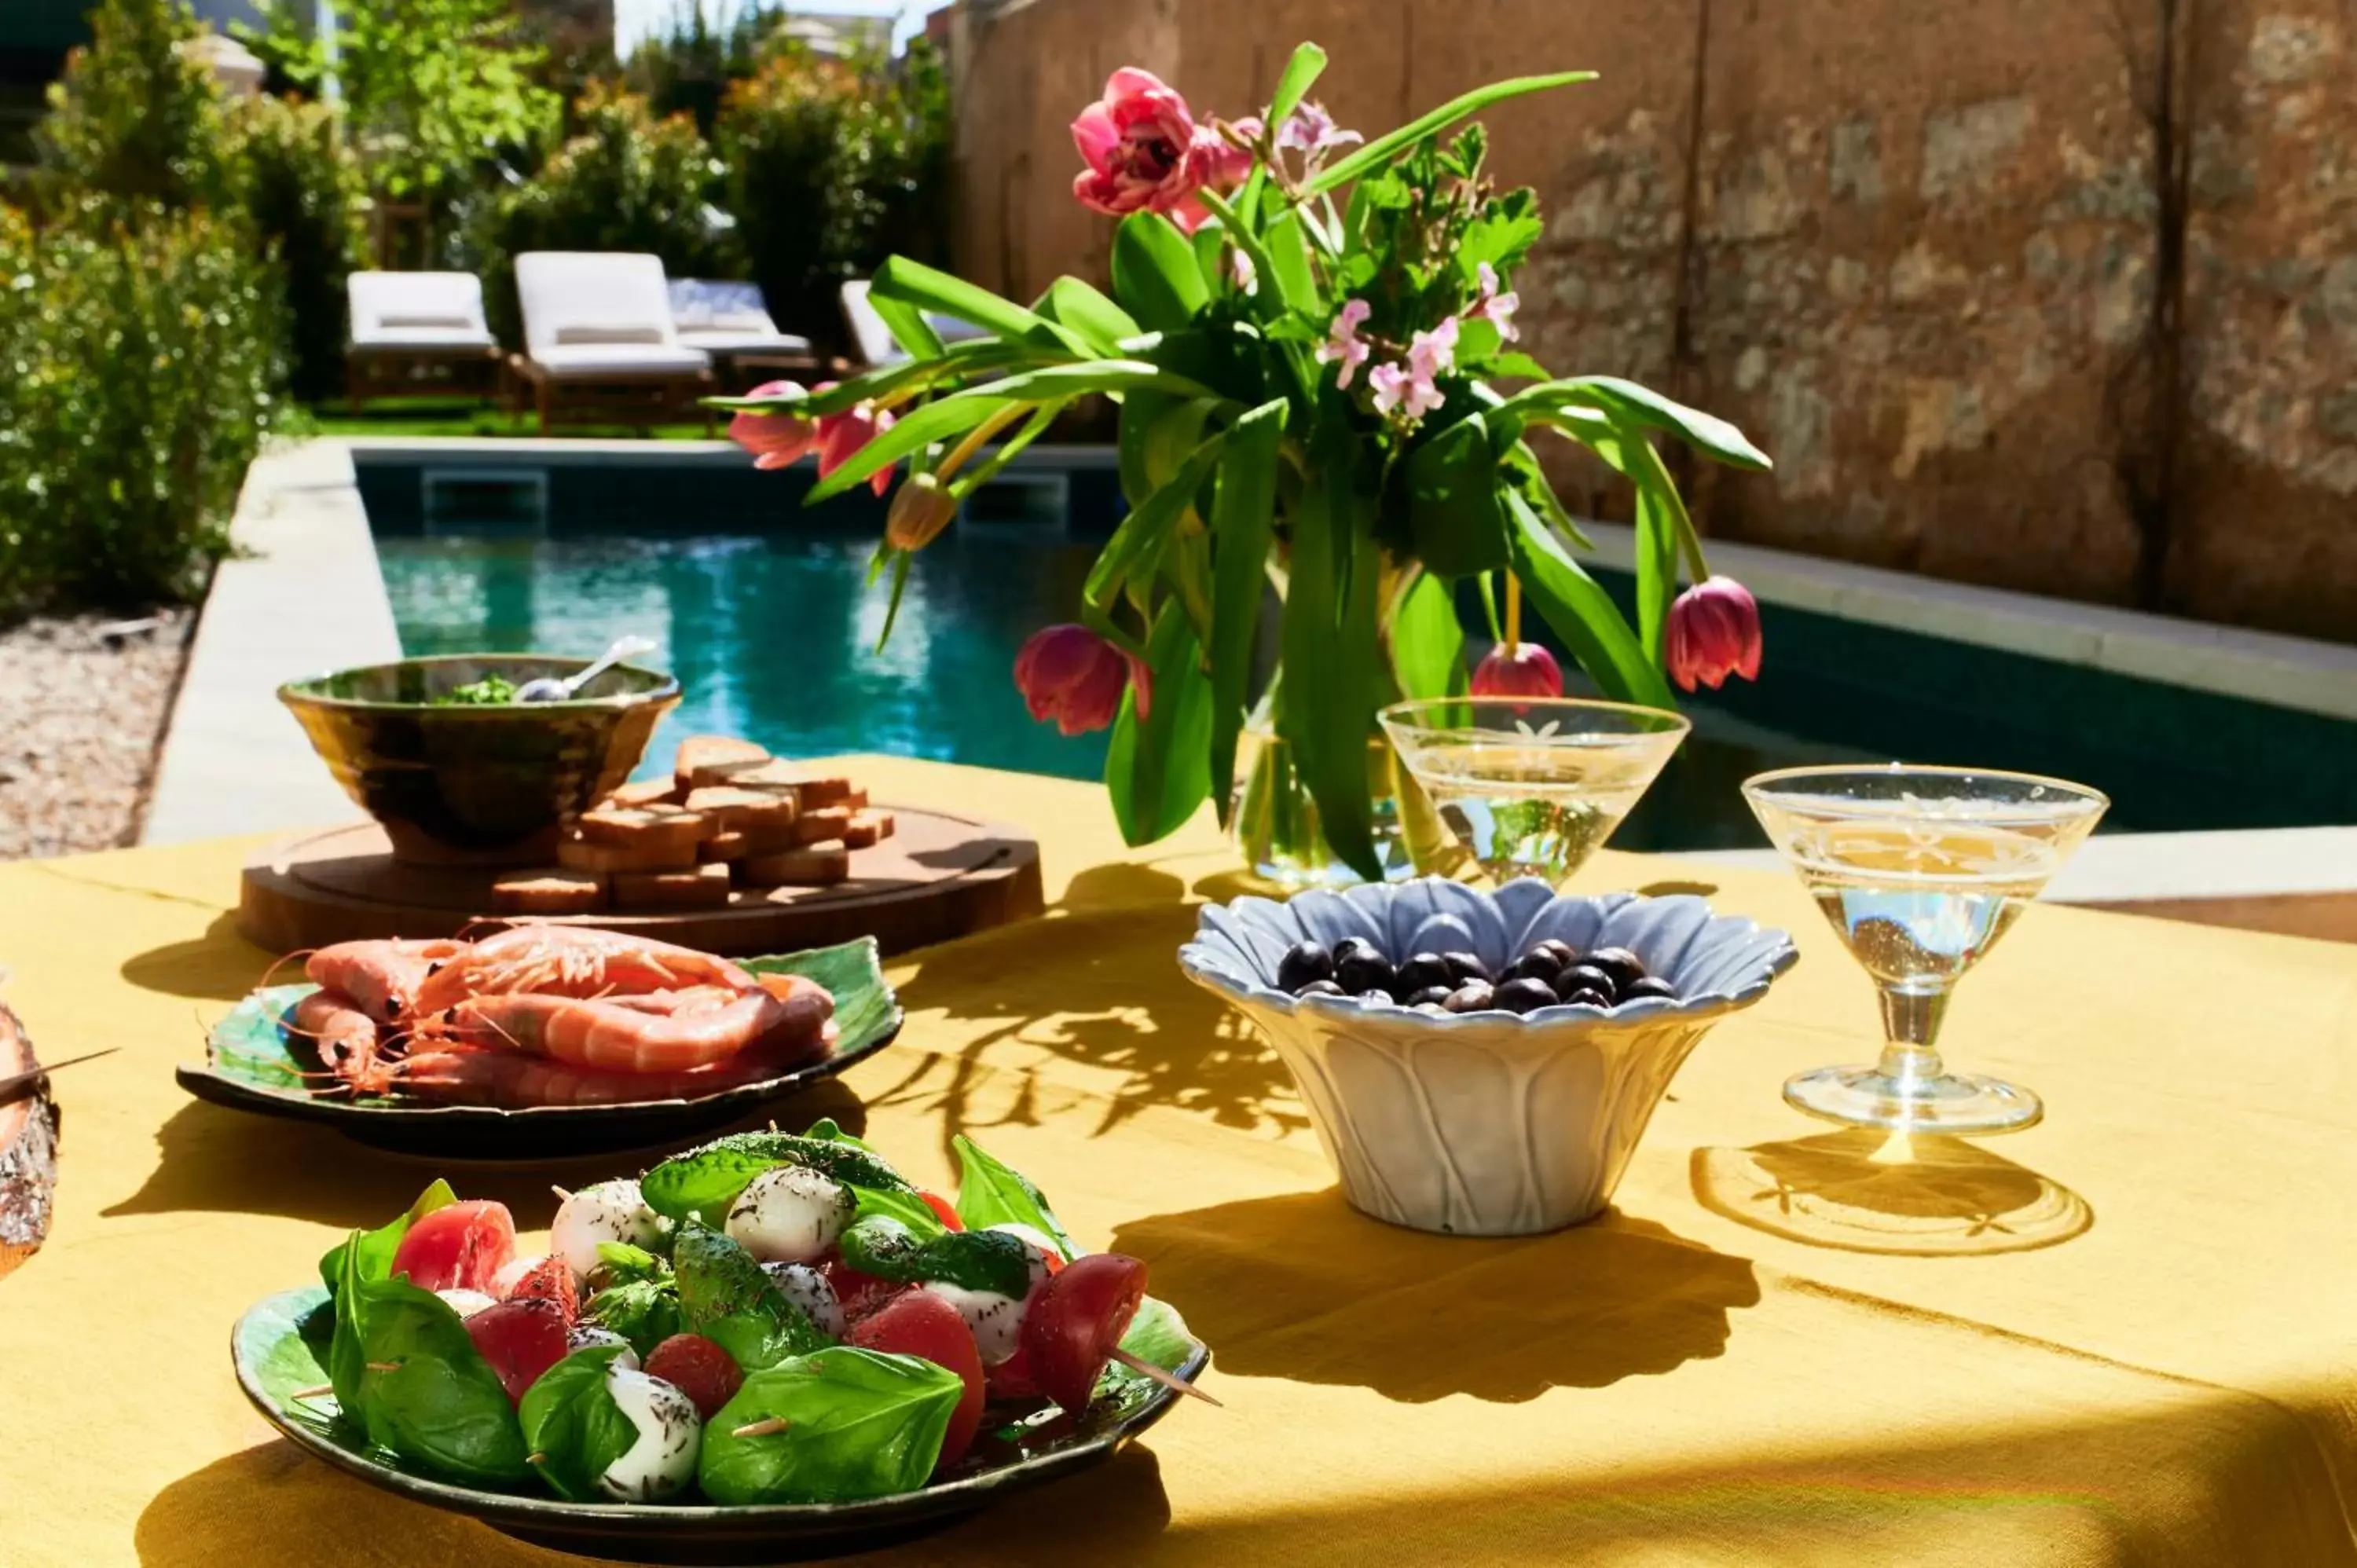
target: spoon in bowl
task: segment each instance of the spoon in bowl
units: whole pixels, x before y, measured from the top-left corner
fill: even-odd
[[[616,640],[599,658],[576,673],[564,678],[540,677],[522,684],[512,700],[518,703],[570,701],[576,693],[608,670],[626,660],[651,650],[658,645],[652,640],[639,635],[627,635]]]

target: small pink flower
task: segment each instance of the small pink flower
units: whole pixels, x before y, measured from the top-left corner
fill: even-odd
[[[1680,595],[1670,609],[1664,657],[1670,674],[1684,691],[1694,692],[1698,682],[1717,691],[1730,673],[1756,682],[1762,660],[1762,637],[1758,603],[1749,590],[1731,578],[1715,575]]]
[[[1200,220],[1201,209],[1190,199],[1204,177],[1199,165],[1211,156],[1199,148],[1199,128],[1182,97],[1148,71],[1125,67],[1110,77],[1102,99],[1082,112],[1071,125],[1075,145],[1089,167],[1074,180],[1074,196],[1092,209],[1119,217],[1143,209],[1173,214],[1187,228]],[[1192,205],[1192,222],[1179,209]]]
[[[1489,320],[1497,329],[1502,340],[1510,342],[1518,340],[1521,335],[1512,319],[1519,307],[1519,295],[1512,292],[1501,292],[1501,280],[1492,265],[1485,261],[1478,265],[1480,292],[1479,299],[1465,313],[1465,320]]]
[[[1055,720],[1061,734],[1068,736],[1104,728],[1117,718],[1125,688],[1135,683],[1138,717],[1146,717],[1151,703],[1151,675],[1145,663],[1083,626],[1066,624],[1043,628],[1025,642],[1015,662],[1013,676],[1035,721]]]
[[[1452,317],[1428,331],[1417,333],[1411,341],[1409,355],[1409,370],[1417,381],[1426,385],[1454,369],[1454,358],[1460,329],[1457,319]]]
[[[1213,126],[1202,126],[1197,131],[1195,140],[1189,150],[1189,171],[1199,187],[1207,186],[1223,192],[1242,184],[1251,172],[1257,156],[1250,145],[1238,146]],[[1232,128],[1248,143],[1257,144],[1265,132],[1259,118],[1249,116],[1232,123]]]
[[[1330,151],[1363,143],[1364,138],[1360,133],[1340,130],[1321,103],[1303,102],[1280,129],[1275,145],[1281,150],[1297,150],[1314,159]]]
[[[1409,369],[1389,361],[1372,371],[1369,379],[1374,392],[1373,405],[1377,413],[1386,416],[1398,415],[1410,422],[1417,421],[1441,407],[1446,398],[1431,381],[1417,379]]]
[[[793,413],[763,413],[741,410],[733,415],[728,429],[729,438],[756,456],[755,467],[766,470],[786,467],[810,451],[818,439],[813,424]],[[790,381],[774,381],[754,388],[748,396],[760,397],[800,395],[803,389]]]
[[[815,441],[822,480],[894,424],[895,417],[889,411],[877,410],[873,403],[863,403],[845,412],[820,416],[816,422]],[[880,499],[890,489],[895,466],[888,465],[875,473],[868,481],[872,490]],[[813,390],[827,391],[835,383],[828,382]]]
[[[1228,263],[1231,275],[1240,290],[1247,295],[1256,295],[1258,291],[1256,269],[1249,255],[1240,249],[1230,247],[1228,253]]]
[[[1340,362],[1341,368],[1338,384],[1342,389],[1349,389],[1355,371],[1371,357],[1371,347],[1358,338],[1357,332],[1372,314],[1372,306],[1364,299],[1352,299],[1346,303],[1331,325],[1329,338],[1315,352],[1318,363]]]
[[[1512,645],[1498,643],[1476,668],[1470,681],[1470,693],[1477,697],[1561,697],[1564,693],[1564,677],[1558,662],[1547,650],[1534,643],[1526,642]]]

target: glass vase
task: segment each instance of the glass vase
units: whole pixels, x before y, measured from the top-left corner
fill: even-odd
[[[1325,841],[1318,806],[1294,762],[1289,744],[1276,733],[1266,699],[1253,713],[1239,738],[1235,793],[1230,823],[1234,841],[1252,876],[1273,890],[1286,895],[1313,887],[1338,889],[1358,885],[1366,879],[1336,855]],[[1415,802],[1402,800],[1401,785],[1415,790],[1385,737],[1373,732],[1367,742],[1368,787],[1372,812],[1372,837],[1385,882],[1403,880],[1416,874],[1406,841],[1405,819],[1415,814]]]

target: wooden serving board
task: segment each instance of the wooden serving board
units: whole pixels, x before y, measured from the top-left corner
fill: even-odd
[[[60,1115],[42,1079],[0,1107],[0,1276],[4,1276],[39,1248],[48,1230],[56,1176]],[[0,1006],[0,1079],[34,1069],[38,1065],[18,1019],[5,1006]]]
[[[833,886],[737,891],[728,909],[611,911],[558,920],[645,935],[727,956],[788,952],[872,936],[888,955],[1042,913],[1044,899],[1037,842],[1014,827],[917,809],[889,806],[898,831],[873,847],[851,852],[851,879]],[[382,830],[371,822],[311,834],[269,848],[244,867],[237,927],[249,940],[274,952],[292,952],[353,939],[451,937],[474,920],[492,918],[490,888],[500,871],[399,864]]]

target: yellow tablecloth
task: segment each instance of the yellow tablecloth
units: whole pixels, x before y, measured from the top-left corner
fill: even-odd
[[[1044,843],[1052,914],[898,962],[910,1022],[899,1044],[811,1100],[810,1114],[864,1107],[870,1135],[922,1177],[943,1178],[949,1133],[963,1128],[1038,1178],[1084,1240],[1136,1253],[1216,1352],[1208,1382],[1227,1408],[1183,1407],[1115,1463],[908,1549],[893,1561],[1268,1563],[2340,1563],[2357,1558],[2342,1497],[2357,1481],[2357,1265],[2345,1230],[2357,1189],[2357,957],[2348,948],[2040,907],[1960,994],[1946,1042],[1958,1063],[2018,1077],[2048,1099],[2045,1126],[1925,1166],[1874,1163],[1874,1144],[1806,1123],[1777,1098],[1789,1071],[1871,1052],[1867,988],[1794,886],[1780,876],[1712,873],[1717,904],[1788,927],[1805,956],[1760,1006],[1719,1026],[1680,1074],[1604,1221],[1521,1242],[1438,1240],[1383,1227],[1343,1206],[1279,1064],[1173,966],[1200,889],[1232,865],[1208,822],[1154,852],[1123,852],[1100,792],[1082,785],[884,759],[859,765],[884,797],[944,802],[1027,823]],[[123,1054],[60,1075],[65,1170],[48,1247],[0,1284],[0,1560],[13,1566],[566,1562],[372,1490],[296,1453],[248,1410],[226,1365],[228,1326],[254,1297],[305,1281],[335,1235],[395,1211],[432,1172],[324,1132],[194,1103],[169,1077],[264,962],[231,929],[241,843],[0,866],[0,960],[15,972],[5,993],[49,1058],[116,1045]],[[555,1171],[447,1173],[544,1225]],[[1607,855],[1582,875],[1594,889],[1693,877],[1692,867]],[[1897,1257],[1821,1244],[1880,1229],[1924,1248],[2049,1247]]]

